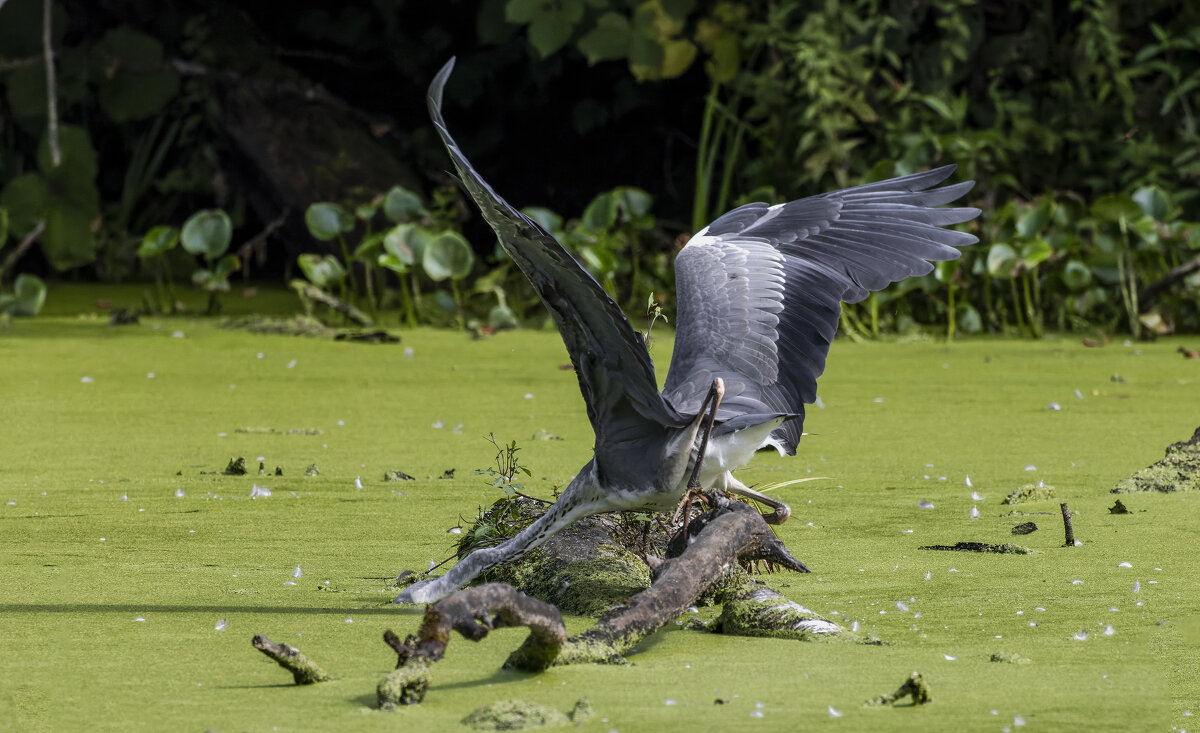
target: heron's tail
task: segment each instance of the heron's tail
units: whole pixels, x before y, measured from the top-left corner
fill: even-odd
[[[395,603],[432,603],[448,595],[496,565],[512,561],[540,545],[561,530],[581,518],[613,509],[602,497],[596,496],[593,482],[580,482],[578,476],[545,514],[512,538],[494,547],[478,549],[461,560],[443,576],[411,585],[395,599]]]

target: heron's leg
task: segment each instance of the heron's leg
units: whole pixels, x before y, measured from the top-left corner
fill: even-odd
[[[763,515],[764,522],[771,525],[779,525],[783,523],[790,517],[791,511],[789,505],[779,500],[769,497],[746,486],[733,477],[729,475],[725,489],[730,492],[753,500],[769,507],[774,510],[771,514]]]
[[[701,407],[700,415],[707,413],[701,426],[702,434],[700,446],[692,472],[687,484],[687,491],[673,519],[673,523],[681,511],[683,515],[683,531],[686,536],[691,505],[695,498],[701,495],[700,489],[699,476],[707,446],[713,427],[716,415],[725,390],[723,379],[716,377]]]

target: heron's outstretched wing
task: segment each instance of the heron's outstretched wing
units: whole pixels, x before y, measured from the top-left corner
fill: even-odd
[[[803,405],[816,399],[816,380],[820,376],[839,321],[841,302],[853,303],[908,276],[928,274],[932,269],[930,262],[957,259],[960,247],[978,241],[973,235],[940,227],[972,220],[980,211],[975,208],[934,208],[958,199],[974,186],[972,181],[932,189],[954,171],[954,165],[773,206],[757,202],[730,211],[696,234],[676,257],[676,341],[663,395],[683,413],[698,407],[714,377],[723,377],[727,389],[719,418],[751,413],[789,413],[803,416]],[[802,429],[801,420],[790,420],[771,434],[789,454],[794,453]]]
[[[660,445],[643,439],[668,426],[683,424],[684,420],[658,393],[653,365],[642,339],[614,301],[548,232],[505,202],[473,168],[450,135],[440,112],[443,89],[455,62],[451,58],[430,84],[427,100],[431,119],[458,171],[462,185],[496,233],[502,246],[531,282],[554,319],[576,371],[589,416],[596,434],[597,463],[611,473],[627,466],[631,473],[641,468],[631,465],[640,457],[637,452],[620,452],[621,460],[603,461],[604,454],[621,446]]]

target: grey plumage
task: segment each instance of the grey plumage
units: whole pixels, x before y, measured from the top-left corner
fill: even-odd
[[[664,390],[658,393],[652,364],[643,341],[613,300],[547,231],[506,203],[474,170],[448,132],[440,110],[443,89],[454,65],[451,59],[432,81],[428,97],[429,112],[466,190],[550,311],[570,355],[596,436],[595,453],[544,517],[502,545],[471,553],[443,577],[411,586],[397,598],[397,602],[430,602],[449,593],[493,565],[513,559],[582,516],[615,509],[668,508],[680,498],[687,473],[696,458],[702,403],[718,378],[725,386],[701,477],[731,490],[745,489],[729,472],[767,443],[793,455],[801,434],[805,404],[816,400],[816,384],[838,324],[841,302],[855,302],[894,282],[931,271],[931,262],[958,258],[960,247],[976,242],[975,236],[939,227],[971,220],[980,213],[975,208],[935,208],[959,198],[972,187],[971,181],[932,189],[954,172],[951,166],[778,205],[748,204],[725,214],[694,236],[676,258],[676,342]]]

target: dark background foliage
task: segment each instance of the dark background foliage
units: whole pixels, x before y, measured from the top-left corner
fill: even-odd
[[[529,317],[529,295],[495,255],[491,235],[449,186],[446,160],[428,124],[423,95],[434,72],[452,55],[459,61],[447,92],[446,119],[477,167],[515,206],[544,205],[563,215],[547,221],[622,305],[639,310],[648,289],[669,311],[670,258],[682,235],[746,199],[780,201],[952,162],[979,183],[970,200],[986,212],[970,229],[984,240],[962,260],[847,310],[845,329],[859,335],[937,322],[948,330],[1041,332],[1043,328],[1125,330],[1140,334],[1199,329],[1200,253],[1196,107],[1200,97],[1200,5],[1162,0],[917,0],[779,0],[739,3],[698,0],[481,0],[257,3],[60,0],[51,6],[58,134],[48,135],[43,0],[7,0],[0,8],[0,167],[0,274],[6,282],[19,272],[114,281],[156,274],[142,240],[156,225],[178,226],[198,209],[221,208],[230,214],[235,262],[206,258],[209,290],[225,287],[234,270],[259,279],[291,274],[300,253],[332,254],[352,262],[350,296],[387,304],[371,287],[409,277],[420,320],[437,321],[420,304],[438,287],[422,273],[372,273],[383,235],[373,208],[359,211],[344,233],[362,243],[355,251],[339,233],[314,239],[304,213],[314,202],[338,202],[352,211],[399,185],[427,203],[429,231],[461,230],[479,257],[468,268],[481,283],[440,301],[450,312],[487,311],[494,296],[518,319]],[[190,267],[194,255],[170,248],[155,252],[167,268]],[[57,139],[61,160],[55,165],[49,138]],[[37,241],[20,247],[40,222]]]

